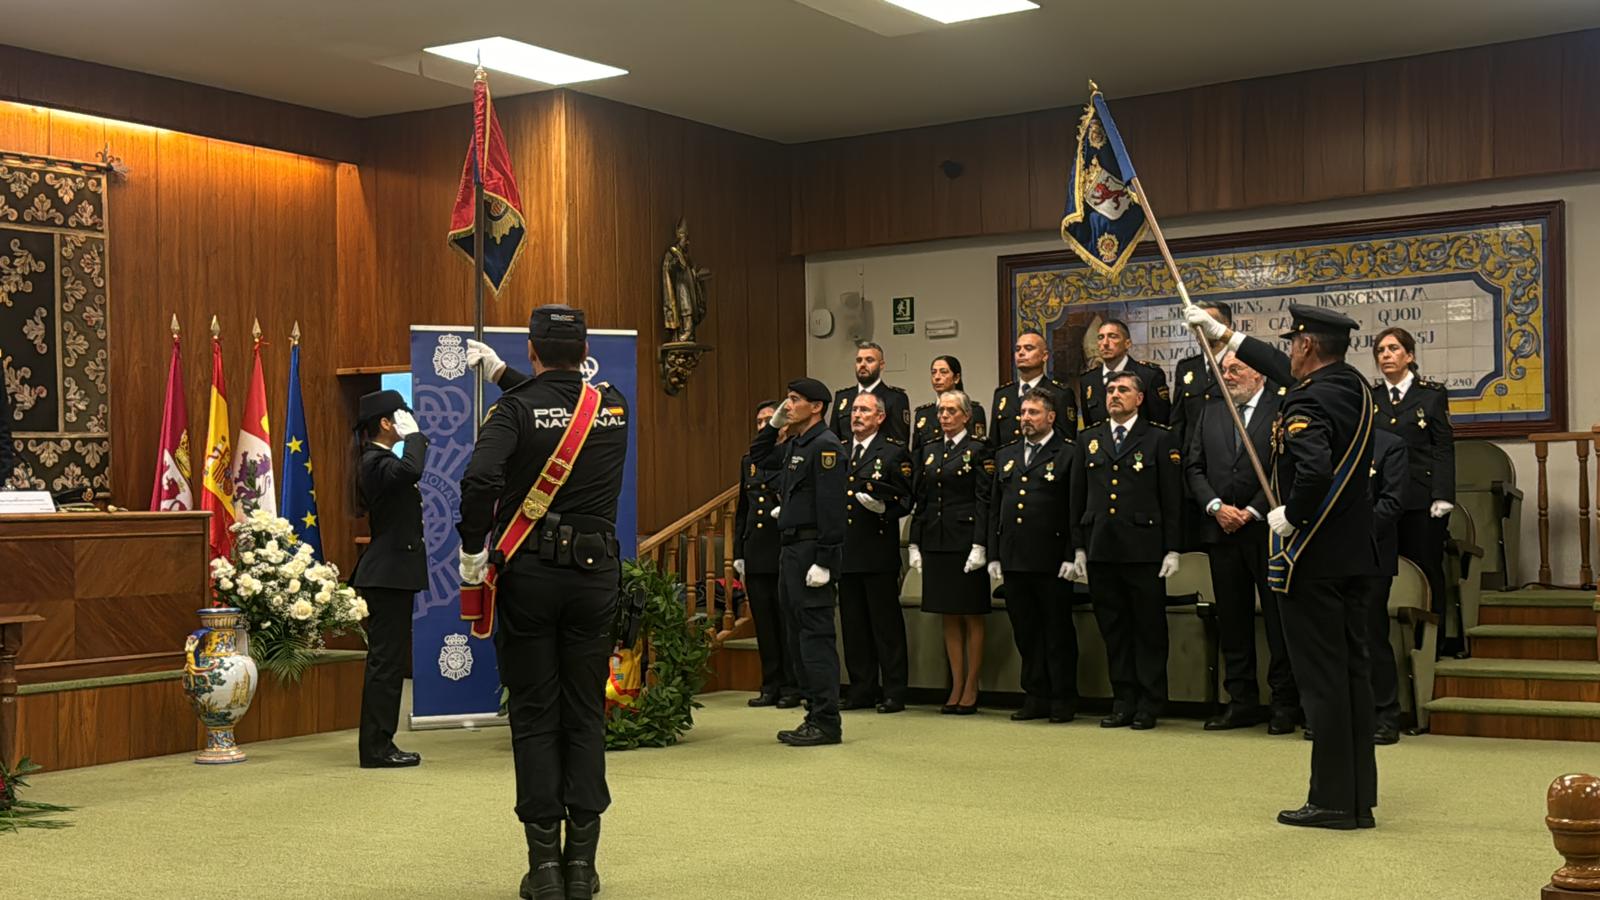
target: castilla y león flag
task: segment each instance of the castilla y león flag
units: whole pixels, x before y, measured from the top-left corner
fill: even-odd
[[[484,227],[484,256],[483,275],[492,290],[498,293],[520,253],[526,234],[526,225],[511,161],[497,117],[494,113],[485,71],[479,68],[474,86],[474,128],[450,221],[448,240],[471,260],[474,255],[475,216],[482,214]],[[483,188],[483,203],[481,211],[475,202],[475,189],[480,183]]]
[[[209,525],[210,556],[226,558],[230,555],[233,541],[229,528],[234,522],[232,459],[230,448],[225,380],[220,338],[213,336],[212,343],[213,366],[205,454],[203,465],[201,508],[212,513]]]
[[[188,431],[188,419],[181,368],[180,339],[176,332],[176,319],[174,329],[156,470],[150,506],[151,511],[186,511],[194,508],[190,479],[190,443]]]
[[[259,337],[254,344],[253,368],[245,403],[234,463],[234,503],[237,516],[242,519],[258,508],[276,516],[276,504],[269,423]]]

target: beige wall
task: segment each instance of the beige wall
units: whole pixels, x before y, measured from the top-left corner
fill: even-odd
[[[969,390],[986,403],[999,380],[996,269],[997,256],[1060,248],[1059,238],[1049,234],[1019,234],[1010,238],[941,242],[810,257],[806,265],[807,307],[836,306],[841,293],[858,290],[871,303],[873,338],[885,347],[889,382],[908,388],[915,406],[930,400],[926,366],[932,356],[949,352],[961,358]],[[1569,429],[1579,430],[1600,420],[1600,359],[1590,353],[1600,339],[1600,174],[1507,181],[1496,185],[1415,192],[1396,197],[1331,202],[1264,212],[1183,217],[1164,223],[1169,238],[1284,227],[1558,199],[1566,200]],[[1552,567],[1557,581],[1577,580],[1579,553],[1575,524],[1577,464],[1570,450],[1562,449],[1551,456]],[[1523,551],[1518,580],[1533,580],[1538,566],[1534,456],[1528,444],[1502,441],[1518,468],[1518,483],[1525,493]],[[850,382],[853,345],[838,326],[828,339],[808,338],[808,372],[836,389]],[[890,298],[907,295],[916,297],[916,335],[893,336]],[[926,320],[956,317],[961,333],[954,339],[928,340],[923,333]],[[1159,214],[1161,197],[1151,197]]]

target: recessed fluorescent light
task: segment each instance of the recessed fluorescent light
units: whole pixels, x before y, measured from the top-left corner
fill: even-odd
[[[1029,0],[885,0],[891,4],[932,19],[947,24],[1025,11],[1038,8],[1038,4]]]
[[[627,74],[627,70],[587,60],[500,36],[425,48],[427,52],[472,65],[476,65],[551,85],[561,85],[613,77]]]

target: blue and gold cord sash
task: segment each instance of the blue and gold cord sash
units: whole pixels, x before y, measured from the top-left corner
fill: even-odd
[[[1365,453],[1365,448],[1370,442],[1374,404],[1364,397],[1361,420],[1354,437],[1335,470],[1330,490],[1318,507],[1315,520],[1311,526],[1298,530],[1286,539],[1269,530],[1268,584],[1273,591],[1288,592],[1297,559],[1314,536],[1350,481]]]

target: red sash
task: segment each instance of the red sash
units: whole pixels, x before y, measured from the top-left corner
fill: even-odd
[[[501,566],[508,564],[540,519],[544,517],[560,487],[566,482],[601,407],[601,391],[584,382],[577,405],[555,451],[547,461],[522,503],[516,515],[501,536],[496,546],[504,561]],[[461,586],[461,618],[473,623],[470,633],[475,638],[491,638],[494,627],[495,598],[498,573],[497,565],[489,564],[483,584]]]

